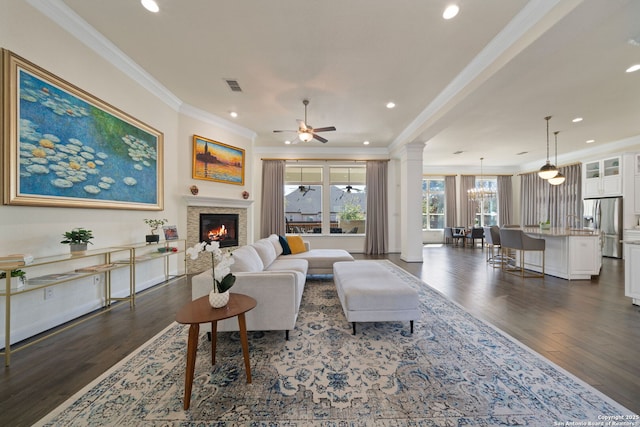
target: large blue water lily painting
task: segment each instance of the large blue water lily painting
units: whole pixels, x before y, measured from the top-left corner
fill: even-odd
[[[5,204],[102,208],[159,210],[163,208],[162,133],[133,118],[121,111],[8,51],[3,51],[3,60],[9,63],[9,72],[4,76],[5,104],[10,110],[11,123],[4,135],[5,153],[9,153],[5,162]]]

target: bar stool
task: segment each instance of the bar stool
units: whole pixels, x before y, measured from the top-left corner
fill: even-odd
[[[500,235],[501,246],[504,254],[506,250],[512,249],[520,255],[515,257],[520,260],[516,265],[512,266],[507,262],[502,262],[502,271],[521,276],[523,278],[537,278],[544,277],[545,259],[544,255],[545,247],[545,239],[533,238],[525,234],[519,229],[515,229],[501,228]],[[541,252],[541,264],[535,264],[531,262],[525,263],[525,252],[534,251]],[[541,267],[542,272],[540,273],[526,269],[526,266],[535,267]]]

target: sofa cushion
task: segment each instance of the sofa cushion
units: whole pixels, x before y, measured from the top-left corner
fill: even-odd
[[[271,234],[268,238],[268,239],[272,244],[274,247],[276,253],[276,257],[282,254],[283,254],[283,248],[280,242],[279,237],[277,234]]]
[[[305,252],[308,250],[307,249],[301,236],[287,236],[287,241],[289,245],[292,254],[296,254]]]
[[[287,255],[291,254],[291,250],[288,243],[286,238],[283,236],[278,236],[280,244],[283,250],[282,255]]]
[[[231,273],[244,272],[259,272],[264,270],[264,265],[256,250],[251,246],[243,246],[233,251],[232,255],[233,255],[234,262],[231,266]]]
[[[265,238],[257,241],[252,245],[260,257],[265,268],[271,265],[276,258],[276,252],[272,242]]]
[[[304,259],[296,259],[279,257],[268,267],[265,269],[271,271],[294,271],[302,273],[306,277],[308,269],[308,261]]]
[[[354,261],[353,256],[344,250],[340,249],[313,249],[299,254],[294,254],[278,258],[281,259],[307,259],[309,266],[310,274],[314,274],[314,271],[319,269],[332,271],[335,262],[346,261]]]

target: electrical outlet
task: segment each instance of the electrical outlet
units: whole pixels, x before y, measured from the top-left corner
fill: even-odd
[[[52,299],[54,296],[54,289],[53,287],[49,287],[44,289],[44,298],[45,300]]]
[[[101,282],[101,276],[99,275],[94,275],[93,277],[93,281],[94,285],[99,285]]]

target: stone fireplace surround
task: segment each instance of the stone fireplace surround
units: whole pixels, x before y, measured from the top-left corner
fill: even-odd
[[[247,245],[248,215],[247,211],[253,200],[242,200],[197,196],[184,196],[187,203],[187,247],[193,247],[199,240],[199,222],[201,213],[224,214],[238,214],[238,236],[239,246]],[[201,254],[195,261],[187,256],[187,274],[196,274],[211,268],[211,257]],[[223,248],[223,251],[229,251],[235,249],[236,247]]]

